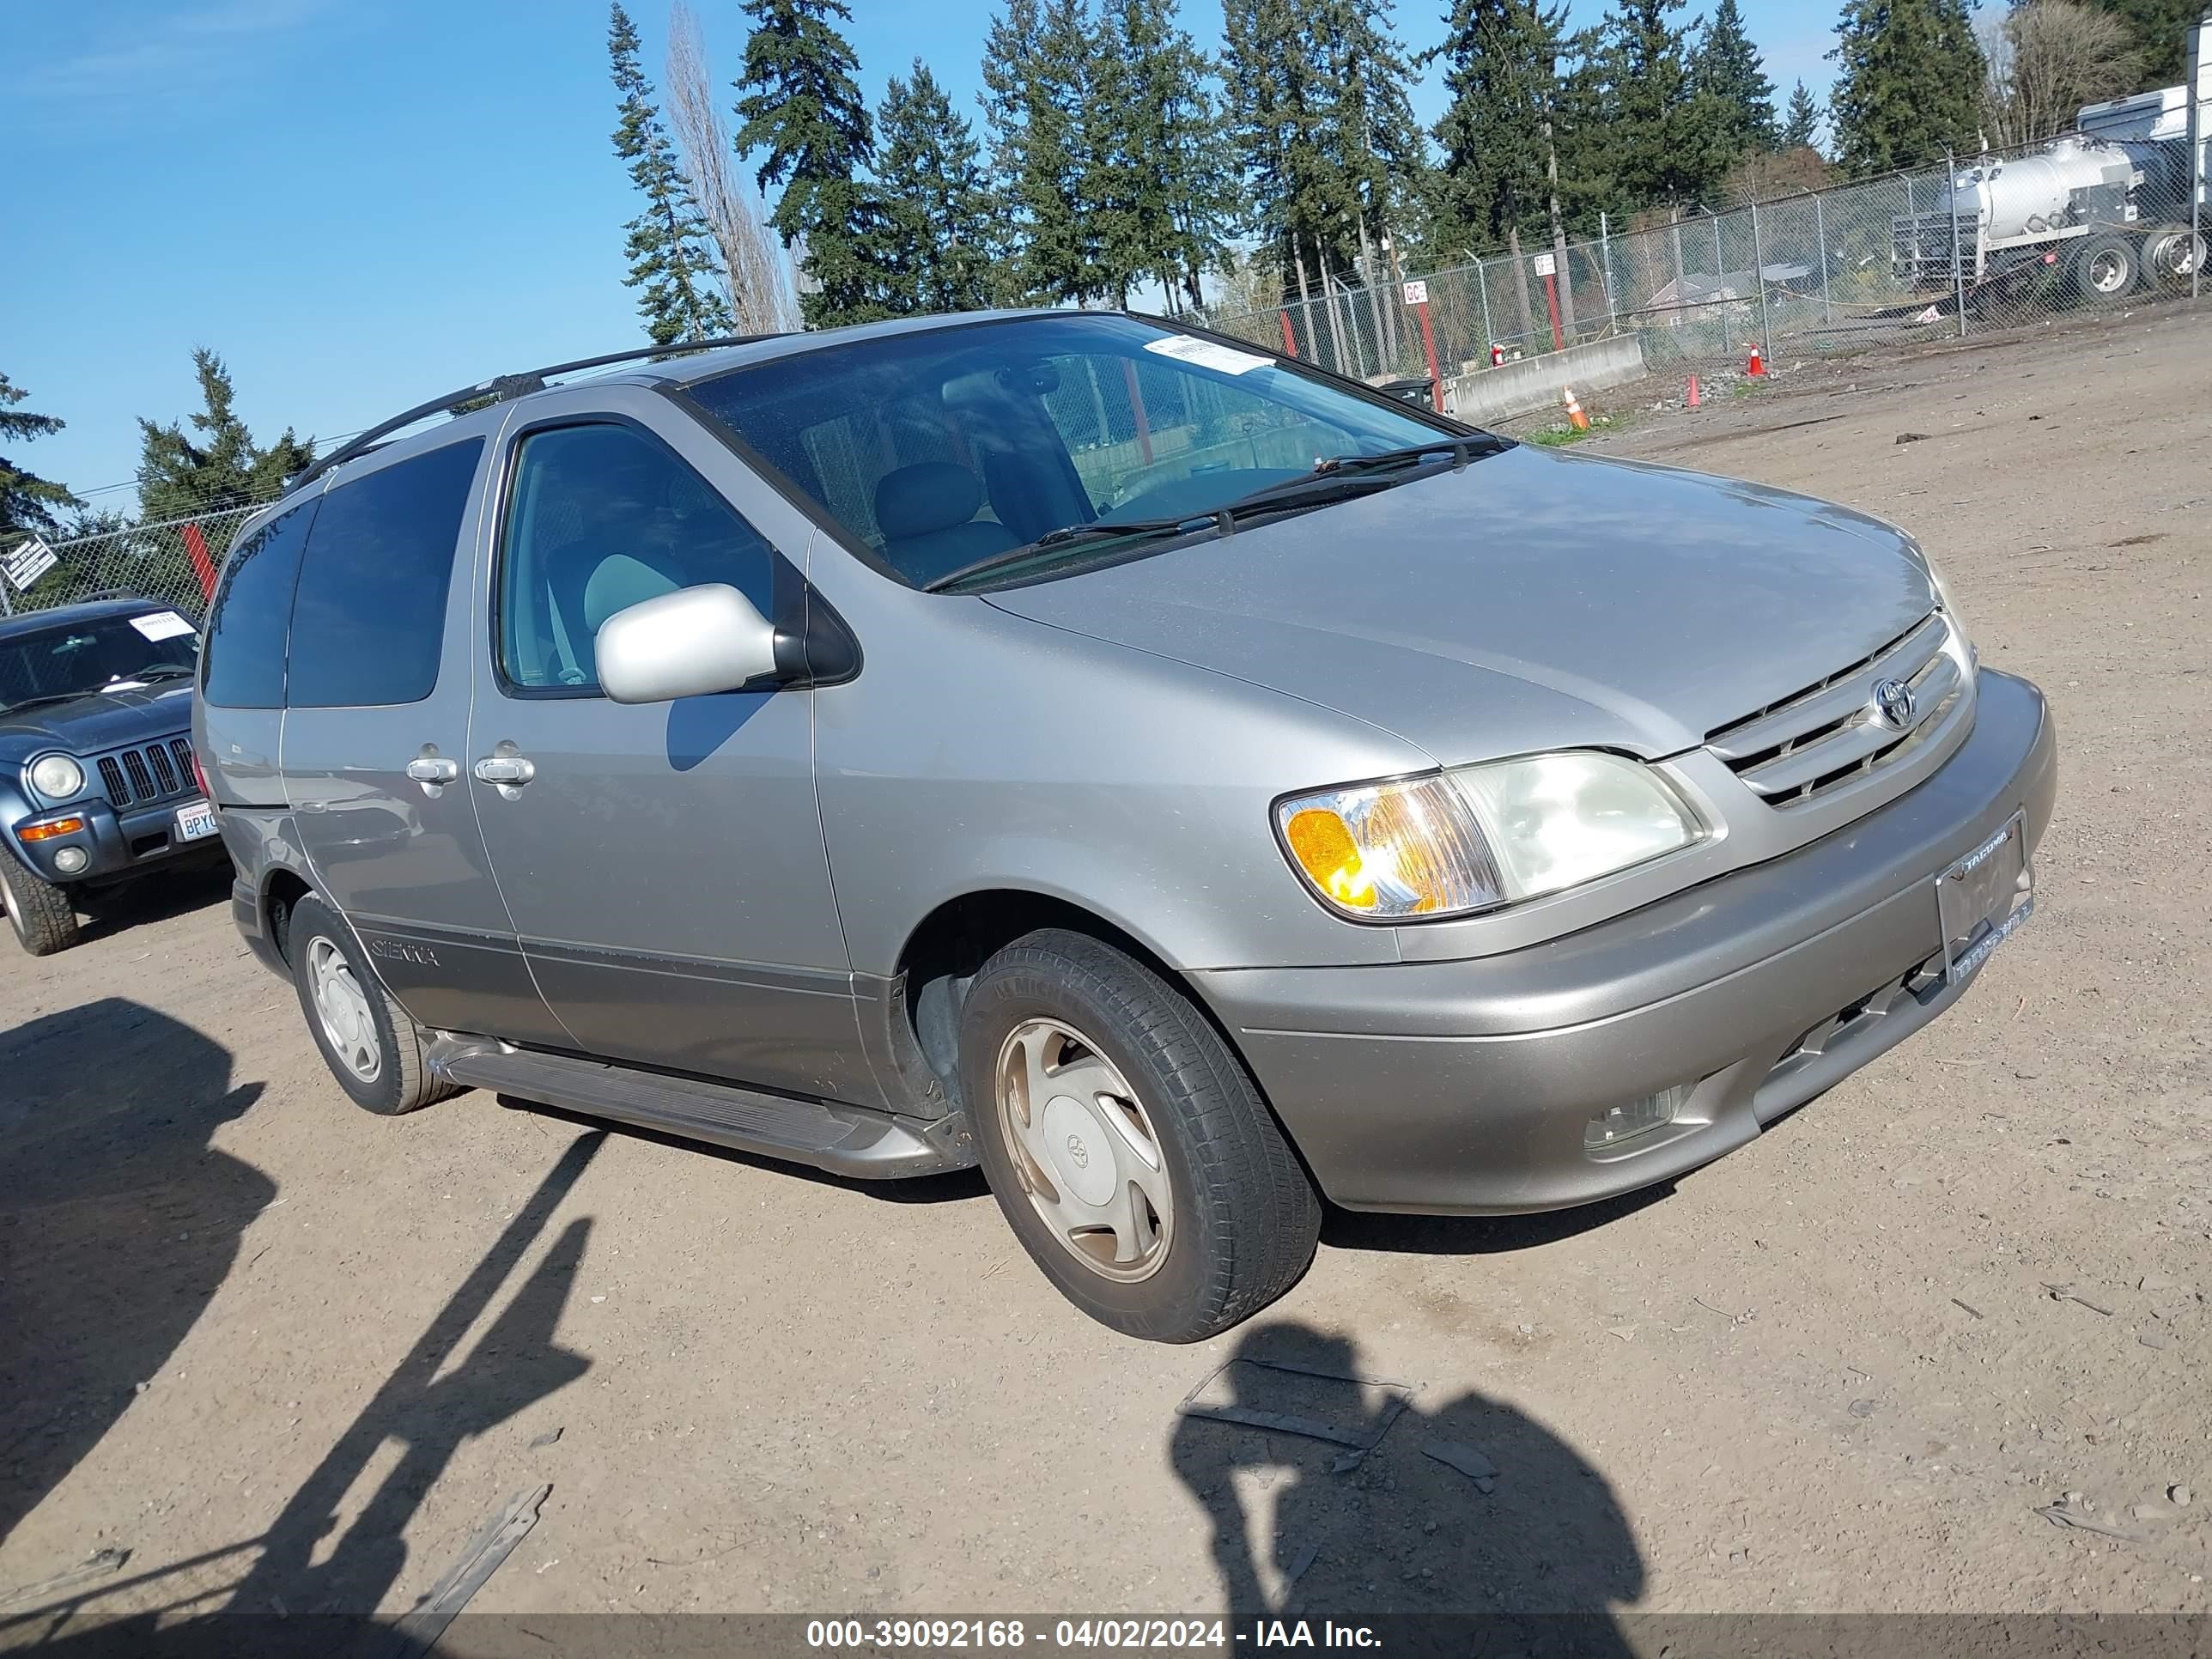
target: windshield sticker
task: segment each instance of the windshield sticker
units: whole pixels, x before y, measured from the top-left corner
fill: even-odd
[[[132,626],[150,641],[192,634],[193,626],[179,614],[173,611],[161,611],[130,618]]]
[[[1238,375],[1254,369],[1274,367],[1273,360],[1194,337],[1176,336],[1147,342],[1144,349],[1196,366]]]

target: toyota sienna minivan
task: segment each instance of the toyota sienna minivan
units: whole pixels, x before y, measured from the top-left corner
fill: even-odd
[[[196,738],[236,872],[237,923],[264,963],[295,982],[308,1031],[356,1103],[400,1114],[473,1086],[860,1177],[902,1177],[978,1164],[1021,1243],[1070,1301],[1121,1332],[1172,1342],[1215,1334],[1282,1294],[1310,1259],[1324,1201],[1361,1210],[1500,1214],[1573,1206],[1673,1178],[1741,1145],[1948,1010],[2031,906],[2030,868],[2057,787],[2051,721],[2032,684],[1981,667],[1942,574],[1906,532],[1859,512],[1740,481],[1522,446],[1248,345],[1131,314],[1052,312],[920,319],[598,361],[487,382],[398,417],[318,468],[240,534],[207,623]]]

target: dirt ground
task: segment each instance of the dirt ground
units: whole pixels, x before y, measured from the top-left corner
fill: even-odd
[[[2212,313],[1803,367],[1692,414],[1610,394],[1635,422],[1593,446],[1816,492],[1898,520],[1947,563],[1984,661],[2037,679],[2056,705],[2064,769],[2058,816],[2038,858],[2039,911],[1956,1012],[1742,1151],[1662,1192],[1571,1215],[1499,1222],[1332,1216],[1311,1272],[1262,1318],[1200,1349],[1142,1346],[1083,1320],[1030,1268],[975,1178],[870,1189],[468,1097],[398,1121],[355,1110],[323,1073],[289,989],[244,956],[216,876],[130,900],[81,949],[45,964],[0,951],[0,1645],[52,1631],[52,1611],[406,1609],[517,1490],[551,1484],[538,1523],[471,1603],[490,1611],[1250,1612],[1267,1607],[2212,1612],[2212,625],[2204,600],[2212,498]],[[1411,1403],[1364,1462],[1321,1442],[1176,1416],[1185,1393],[1234,1356],[1292,1358],[1407,1384]],[[1241,1364],[1212,1387],[1262,1407],[1375,1425],[1382,1396]],[[110,1547],[130,1559],[89,1585],[4,1600]],[[1489,1489],[1422,1451],[1438,1437],[1479,1449],[1498,1468]],[[2069,1492],[2112,1537],[2038,1515]]]

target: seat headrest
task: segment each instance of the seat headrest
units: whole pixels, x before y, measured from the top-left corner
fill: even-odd
[[[969,522],[984,498],[981,481],[968,469],[950,462],[931,461],[904,466],[885,475],[876,487],[874,503],[876,520],[887,538],[900,539],[923,536]]]

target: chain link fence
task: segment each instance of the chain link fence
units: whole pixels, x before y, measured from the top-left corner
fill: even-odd
[[[2040,324],[2075,314],[2197,298],[2205,240],[2191,225],[2187,145],[2068,138],[1722,211],[1640,216],[1633,227],[1491,258],[1413,278],[1362,288],[1340,284],[1266,311],[1204,317],[1211,328],[1377,385],[1398,379],[1438,380],[1440,397],[1474,419],[1498,415],[1481,378],[1493,368],[1562,353],[1558,379],[1594,374],[1593,386],[1652,375],[1725,380],[1747,372],[1754,349],[1763,360],[1850,352]],[[1637,349],[1595,352],[1575,349],[1632,339]]]
[[[0,585],[0,614],[22,614],[104,597],[143,598],[164,602],[197,621],[203,616],[219,567],[241,524],[259,507],[248,506],[173,521],[140,525],[50,544],[56,562],[21,593]]]

